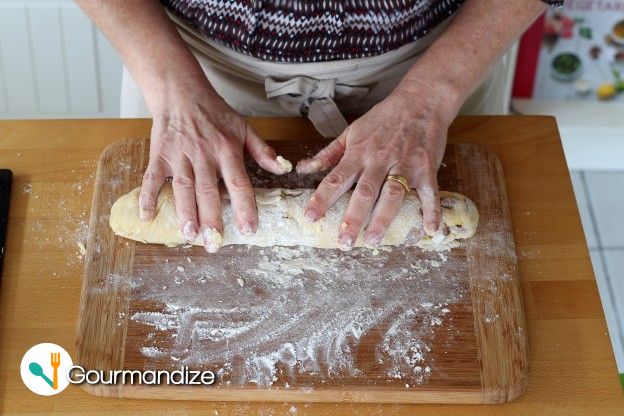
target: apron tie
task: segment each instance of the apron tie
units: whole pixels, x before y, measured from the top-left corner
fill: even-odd
[[[306,116],[313,124],[316,129],[323,137],[330,138],[337,137],[349,126],[334,100],[335,99],[352,98],[360,100],[370,90],[366,87],[358,87],[335,83],[337,78],[323,79],[318,79],[302,76],[297,76],[284,81],[277,81],[270,77],[265,78],[265,91],[268,99],[275,98],[283,109],[293,116]]]

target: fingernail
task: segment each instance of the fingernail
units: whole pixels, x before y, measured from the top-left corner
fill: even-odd
[[[202,234],[206,251],[210,253],[216,253],[222,245],[222,237],[220,233],[214,228],[206,227],[202,232]]]
[[[353,246],[353,238],[351,235],[347,234],[342,234],[339,238],[339,243],[340,249],[345,250],[350,250]]]
[[[371,232],[367,234],[366,239],[368,245],[372,246],[376,246],[380,244],[381,240],[381,234],[377,232]]]
[[[316,159],[307,159],[299,162],[296,167],[296,172],[303,174],[309,174],[317,172],[324,170],[323,164],[320,160]]]
[[[438,232],[439,228],[439,224],[434,221],[428,221],[426,224],[425,228],[428,234],[432,236]]]
[[[245,235],[249,235],[253,234],[254,230],[254,228],[253,224],[247,222],[243,224],[240,230],[241,234]]]
[[[148,221],[150,218],[152,211],[147,209],[140,209],[139,216],[141,221]]]
[[[187,220],[184,225],[182,232],[183,236],[187,241],[191,241],[195,239],[197,235],[197,232],[193,223],[189,220]]]
[[[311,164],[312,169],[315,171],[319,171],[324,170],[324,168],[323,164],[320,160],[316,159],[314,159]]]
[[[318,172],[323,170],[323,165],[321,161],[317,159],[314,159],[309,162],[307,170],[311,173]]]
[[[317,221],[319,217],[317,211],[311,208],[309,208],[305,210],[304,215],[307,220],[312,222]]]

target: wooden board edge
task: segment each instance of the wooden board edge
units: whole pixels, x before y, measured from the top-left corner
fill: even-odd
[[[112,201],[131,190],[132,179],[136,179],[137,173],[130,170],[117,169],[118,174],[121,179],[119,189],[112,189],[111,184],[103,183],[104,179],[109,179],[109,175],[105,175],[106,165],[115,160],[117,154],[121,154],[129,160],[133,157],[139,157],[142,163],[145,153],[146,139],[122,139],[111,144],[105,148],[99,157],[94,184],[94,188],[85,257],[85,261],[74,344],[76,352],[75,364],[81,365],[87,370],[123,369],[127,324],[126,318],[118,321],[113,317],[127,316],[129,305],[129,282],[107,279],[111,273],[121,276],[132,267],[135,244],[106,238],[107,233],[112,233],[107,222],[102,223],[101,213],[98,209],[101,198],[107,198],[112,206]],[[114,386],[112,390],[106,386],[90,386],[96,391],[98,390],[110,397],[121,397],[121,386]],[[104,262],[97,259],[115,254],[111,269],[103,269]],[[88,287],[97,287],[102,290],[97,293],[90,292]],[[100,354],[90,353],[94,348],[100,350]],[[93,313],[84,313],[88,310],[98,311]],[[109,313],[96,313],[105,310]],[[111,195],[104,195],[108,190]],[[107,245],[111,240],[112,246]]]
[[[506,402],[510,402],[516,400],[525,392],[528,387],[530,374],[530,355],[527,324],[525,313],[525,306],[521,281],[521,276],[519,268],[512,223],[509,202],[507,197],[506,184],[503,167],[499,157],[490,149],[487,146],[481,145],[494,162],[497,169],[499,189],[499,195],[503,204],[503,214],[509,227],[509,232],[513,254],[513,264],[515,272],[513,281],[515,285],[515,309],[519,314],[517,323],[523,331],[518,337],[518,344],[517,357],[523,364],[522,370],[515,385],[510,386],[506,396]]]
[[[89,394],[102,397],[137,399],[215,401],[268,402],[309,402],[338,403],[391,403],[414,404],[483,404],[483,397],[481,389],[472,389],[452,388],[434,391],[424,389],[384,390],[367,388],[339,390],[333,389],[257,389],[235,388],[221,389],[199,386],[162,386],[126,385],[120,386],[82,384],[81,388]],[[154,395],[155,388],[159,395]]]
[[[529,373],[529,352],[523,299],[508,202],[502,165],[497,155],[486,146],[462,143],[456,145],[459,153],[458,162],[458,172],[462,181],[460,191],[472,199],[476,193],[485,193],[488,189],[498,189],[499,216],[502,220],[497,228],[489,231],[504,235],[508,244],[507,251],[498,254],[498,262],[482,260],[478,269],[469,266],[471,293],[481,372],[483,403],[501,403],[513,401],[523,394],[528,385]],[[468,258],[488,255],[481,250],[483,244],[479,244],[479,237],[484,235],[478,234],[466,243]],[[505,277],[492,280],[483,266],[502,264],[505,270]],[[495,169],[485,176],[486,170],[480,170],[481,176],[475,175],[476,167],[468,165],[475,160],[488,160]],[[465,157],[471,153],[482,153],[482,158]],[[487,207],[477,207],[482,215],[487,215]],[[508,343],[498,341],[510,338]],[[478,318],[483,316],[488,319],[482,320]],[[508,301],[507,305],[499,300]]]

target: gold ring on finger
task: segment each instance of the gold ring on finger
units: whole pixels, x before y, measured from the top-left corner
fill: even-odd
[[[405,177],[398,175],[389,175],[386,177],[386,181],[392,180],[397,182],[401,184],[404,189],[406,194],[410,194],[410,187]]]

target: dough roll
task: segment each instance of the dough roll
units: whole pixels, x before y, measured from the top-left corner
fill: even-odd
[[[224,229],[223,235],[211,229],[208,237],[217,245],[245,244],[259,246],[307,246],[321,248],[341,248],[337,239],[343,216],[352,191],[342,196],[328,211],[326,216],[316,222],[306,221],[303,210],[315,189],[272,189],[254,188],[259,220],[257,232],[251,235],[241,235],[236,226],[229,198],[226,193],[221,193]],[[469,238],[475,233],[478,221],[478,212],[473,202],[460,193],[440,192],[443,225],[438,236],[431,238],[423,236],[421,206],[418,198],[413,192],[406,197],[399,211],[386,233],[380,245],[397,245],[406,244],[422,246],[445,245],[457,239]],[[185,241],[178,227],[171,183],[166,183],[159,194],[154,221],[145,222],[140,220],[138,203],[140,188],[136,188],[116,201],[111,210],[110,225],[115,234],[136,241],[173,246],[184,244],[205,245],[201,233],[193,242]],[[362,232],[355,242],[354,247],[366,246]]]

